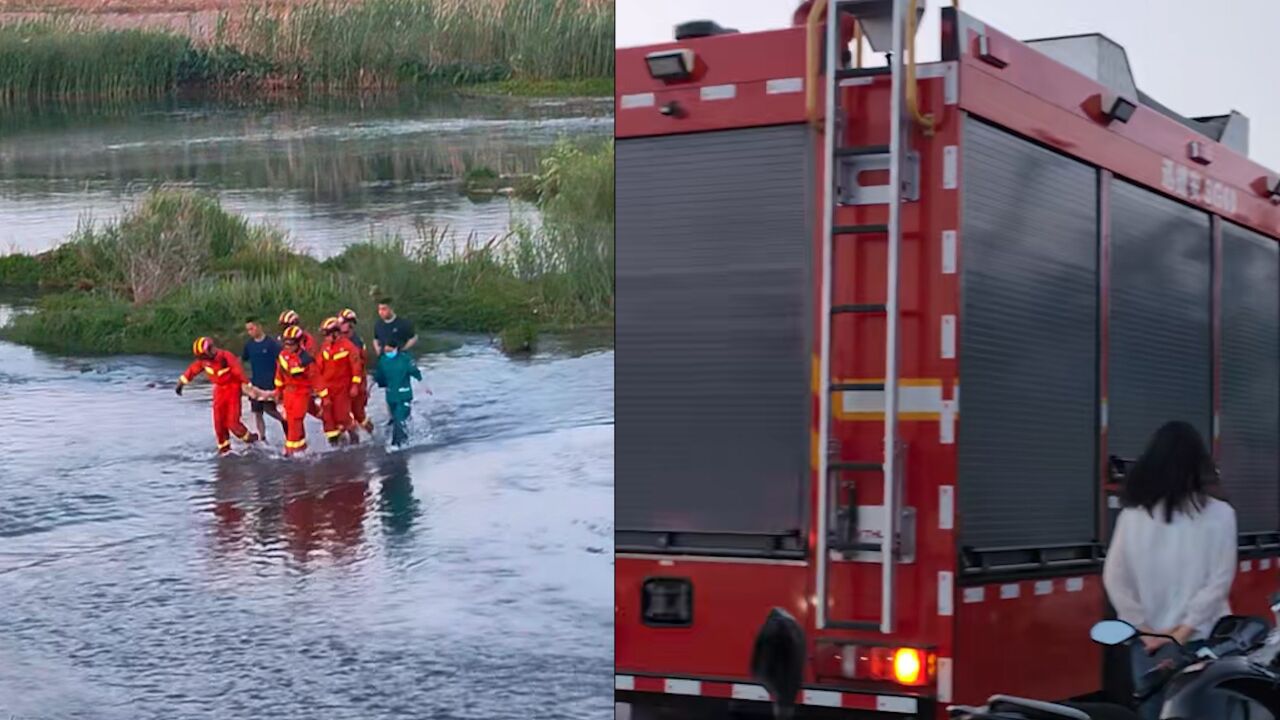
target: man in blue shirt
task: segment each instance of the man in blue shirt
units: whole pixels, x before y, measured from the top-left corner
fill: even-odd
[[[378,308],[379,320],[375,323],[374,332],[374,348],[377,355],[382,355],[389,342],[394,340],[399,351],[405,352],[411,349],[416,343],[417,338],[412,325],[408,320],[397,316],[391,306],[391,299],[386,297],[378,299]],[[373,364],[374,359],[370,358],[370,363]]]
[[[260,323],[254,318],[247,318],[245,325],[245,330],[249,338],[242,352],[242,360],[249,370],[253,386],[269,393],[274,391],[275,369],[282,347],[279,341],[265,333]],[[250,404],[259,435],[265,442],[266,436],[265,432],[264,413],[279,421],[283,430],[287,429],[285,419],[281,416],[272,400],[251,400]]]

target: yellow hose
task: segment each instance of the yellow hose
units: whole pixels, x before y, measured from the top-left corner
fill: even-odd
[[[932,115],[922,115],[919,110],[915,62],[915,45],[917,0],[910,0],[907,18],[907,31],[909,45],[907,63],[906,91],[908,110],[917,123],[921,126],[925,136],[932,135],[934,128],[934,121]]]
[[[820,128],[821,122],[817,112],[817,95],[818,73],[817,42],[818,23],[826,8],[827,0],[816,0],[809,12],[806,22],[806,80],[805,84],[806,96],[806,110],[809,121],[813,127]],[[829,72],[835,71],[828,68]]]

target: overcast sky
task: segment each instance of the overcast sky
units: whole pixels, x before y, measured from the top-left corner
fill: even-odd
[[[1235,108],[1250,118],[1250,156],[1262,164],[1280,171],[1280,85],[1274,65],[1280,61],[1280,39],[1280,0],[1219,0],[1218,4],[1195,0],[961,0],[962,10],[1019,40],[1099,31],[1125,47],[1138,88],[1185,116],[1217,115]],[[674,24],[691,19],[710,19],[745,32],[786,26],[798,2],[787,0],[617,0],[617,46],[624,47],[670,40]],[[922,62],[939,57],[939,9],[951,0],[932,0],[917,37]]]

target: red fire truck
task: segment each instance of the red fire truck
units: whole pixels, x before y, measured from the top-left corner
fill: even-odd
[[[616,692],[619,709],[636,717],[767,709],[768,692],[749,673],[754,637],[772,608],[785,609],[804,627],[807,653],[799,711],[874,717],[938,717],[949,703],[978,703],[996,691],[1054,700],[1089,695],[1102,687],[1103,658],[1087,631],[1107,610],[1099,573],[1117,503],[1114,467],[1139,455],[1149,434],[1171,418],[1189,421],[1210,439],[1239,520],[1241,562],[1233,600],[1236,611],[1263,612],[1280,564],[1280,250],[1280,178],[1248,158],[1248,121],[1242,114],[1184,118],[1137,89],[1123,48],[1100,34],[1019,42],[954,7],[942,8],[940,62],[915,65],[912,53],[921,6],[910,0],[819,1],[794,27],[744,34],[702,21],[679,26],[675,42],[617,51]],[[859,47],[890,52],[885,66],[864,67]]]

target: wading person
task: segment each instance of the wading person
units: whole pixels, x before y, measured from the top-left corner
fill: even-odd
[[[364,370],[359,358],[359,351],[352,342],[341,334],[341,321],[336,317],[330,317],[323,322],[321,328],[324,335],[324,342],[320,352],[320,365],[321,388],[318,394],[321,399],[323,422],[326,435],[331,445],[337,445],[343,433],[348,433],[352,443],[360,442],[351,410],[352,399],[357,395],[362,382]]]
[[[174,392],[181,396],[186,385],[203,375],[213,384],[213,396],[212,409],[214,430],[219,454],[227,454],[230,450],[230,434],[247,444],[255,443],[260,437],[250,432],[241,421],[241,394],[257,395],[249,385],[238,360],[231,352],[217,348],[213,340],[207,337],[200,337],[193,342],[192,349],[195,360],[179,378]]]
[[[416,343],[417,339],[412,324],[406,319],[397,316],[391,306],[391,298],[384,297],[378,300],[378,308],[379,320],[375,323],[374,332],[374,344],[375,354],[381,355],[390,341],[394,340],[399,351],[404,352],[410,350]]]
[[[288,432],[285,421],[276,408],[274,397],[269,394],[274,391],[275,369],[282,346],[278,340],[266,334],[258,320],[254,318],[248,318],[244,327],[249,338],[242,352],[241,360],[249,366],[251,384],[263,393],[260,399],[250,399],[250,405],[258,434],[263,441],[267,439],[264,420],[264,413],[277,420],[280,424],[283,432]]]
[[[348,308],[341,311],[339,317],[342,322],[341,330],[343,335],[359,350],[359,359],[363,373],[359,383],[357,392],[352,399],[352,416],[356,423],[367,431],[373,433],[373,423],[367,416],[367,404],[369,391],[368,384],[368,371],[370,360],[368,350],[356,330],[357,320],[356,312]]]
[[[1229,504],[1210,495],[1219,481],[1212,459],[1199,433],[1186,422],[1171,422],[1161,427],[1123,480],[1124,508],[1119,516],[1104,565],[1104,587],[1119,618],[1146,632],[1170,636],[1184,646],[1204,640],[1217,620],[1230,613],[1228,597],[1237,568],[1237,528],[1235,511]],[[1166,639],[1145,637],[1132,648],[1134,680],[1175,651]],[[1145,702],[1139,710],[1144,718],[1158,718],[1163,696],[1156,696]],[[1229,714],[1225,705],[1221,718]]]
[[[304,421],[312,406],[312,399],[317,383],[316,365],[310,354],[300,348],[303,332],[300,327],[293,326],[285,329],[282,335],[283,348],[278,357],[274,383],[277,403],[283,408],[286,424],[286,439],[283,452],[287,456],[304,451],[307,446]]]
[[[392,426],[392,446],[402,446],[407,439],[406,423],[409,417],[413,394],[410,378],[422,379],[421,372],[407,353],[400,352],[398,340],[392,338],[387,341],[378,360],[375,372],[375,381],[381,387],[385,388],[385,397],[391,419],[388,424]]]
[[[278,322],[282,334],[280,339],[283,339],[283,334],[289,327],[297,327],[301,333],[300,346],[301,350],[314,354],[316,346],[315,338],[301,326],[301,320],[299,314],[292,310],[285,310],[279,315]]]

